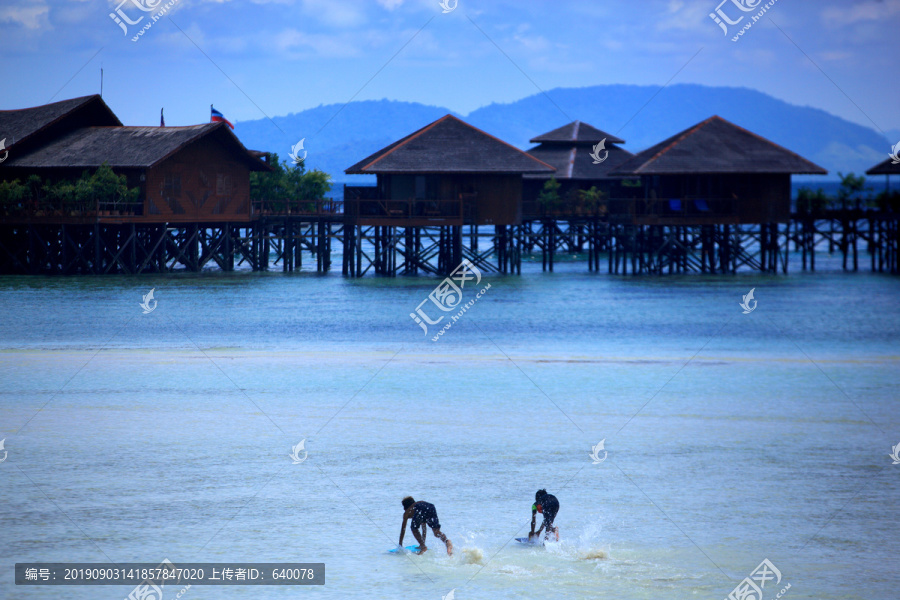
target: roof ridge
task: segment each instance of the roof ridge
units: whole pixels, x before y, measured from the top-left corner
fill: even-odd
[[[640,165],[634,172],[638,172],[650,163],[658,159],[664,154],[683,141],[698,131],[709,122],[716,117],[715,115],[704,120],[673,136],[674,139],[670,143]]]
[[[392,153],[399,148],[405,146],[410,141],[418,137],[438,124],[450,118],[457,118],[449,113],[444,116],[423,127],[402,139],[392,148],[380,155],[369,163],[361,167],[360,170],[366,169],[370,167]]]
[[[511,149],[529,159],[555,171],[555,167],[530,155],[526,152],[499,138],[474,126],[459,118],[449,113],[444,116],[416,131],[395,143],[395,145],[358,169],[359,171],[363,171],[371,167],[400,148],[405,146],[413,140],[419,137],[439,124],[448,120],[453,120],[472,130],[497,142]]]

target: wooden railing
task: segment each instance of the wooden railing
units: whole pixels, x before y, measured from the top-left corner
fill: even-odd
[[[453,199],[376,199],[368,198],[366,199],[345,199],[346,214],[350,217],[398,220],[410,219],[425,220],[463,220],[464,200],[459,198]]]
[[[336,216],[344,214],[344,201],[334,199],[304,200],[295,199],[276,199],[272,200],[253,200],[252,205],[252,216],[279,216],[288,215],[311,216]]]
[[[731,216],[736,214],[736,206],[738,201],[732,198],[686,197],[677,198],[606,198],[594,205],[587,205],[582,202],[569,202],[561,201],[554,206],[548,206],[535,201],[523,201],[523,214],[524,218],[555,217],[615,218],[628,217],[649,217],[685,219],[703,217]]]
[[[29,201],[22,204],[10,204],[0,205],[0,216],[27,218],[63,217],[84,218],[93,218],[111,216],[139,216],[143,214],[144,205],[142,201],[135,202],[117,201],[105,201],[95,200],[86,202],[79,205],[68,205],[60,206],[47,200]]]

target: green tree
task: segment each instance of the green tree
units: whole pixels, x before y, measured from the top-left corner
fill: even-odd
[[[798,191],[796,206],[798,212],[803,213],[819,213],[829,208],[833,205],[833,199],[826,195],[823,189],[821,188],[814,192],[810,188],[802,187]]]
[[[542,190],[538,196],[538,201],[540,205],[546,212],[550,212],[558,208],[561,200],[559,193],[561,185],[555,178],[551,177],[544,185]]]
[[[864,175],[856,176],[851,172],[845,176],[840,172],[838,172],[841,182],[837,198],[838,201],[842,207],[846,206],[848,200],[858,200],[863,199],[862,192],[870,192],[873,190],[865,186],[866,179]]]
[[[607,194],[595,186],[585,190],[578,190],[577,194],[579,199],[583,204],[589,213],[603,215],[607,214],[607,208],[605,200]]]
[[[10,181],[0,181],[0,214],[11,216],[15,216],[23,213],[32,199],[31,187],[27,183],[23,184],[17,179]]]
[[[0,205],[7,214],[32,213],[38,211],[53,211],[65,214],[73,212],[89,212],[97,210],[98,203],[103,206],[117,208],[122,204],[138,202],[140,198],[140,188],[128,188],[126,175],[117,175],[105,162],[93,174],[85,170],[78,180],[63,179],[55,182],[44,180],[37,175],[30,175],[23,185],[17,179],[9,182],[0,182]]]
[[[317,169],[306,171],[302,163],[297,164],[279,160],[277,153],[267,153],[267,162],[274,170],[270,172],[251,172],[250,177],[250,189],[251,199],[265,208],[278,212],[286,210],[288,206],[297,206],[301,204],[305,210],[314,210],[316,201],[323,199],[332,188],[330,175]]]
[[[94,201],[106,206],[110,206],[114,209],[118,209],[120,204],[135,202],[139,200],[140,192],[138,188],[128,188],[126,175],[116,175],[107,163],[103,163],[91,176],[86,171],[76,185],[75,196],[76,204],[82,206],[84,210],[90,210]]]

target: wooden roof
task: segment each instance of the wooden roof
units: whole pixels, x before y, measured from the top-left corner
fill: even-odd
[[[3,166],[25,168],[94,168],[106,163],[113,168],[146,168],[154,166],[190,144],[206,136],[217,136],[221,144],[231,147],[232,151],[254,171],[267,171],[272,169],[266,163],[251,154],[228,128],[226,123],[219,122],[183,127],[85,127],[71,132],[23,156],[12,157]]]
[[[568,124],[538,136],[530,140],[531,143],[551,143],[576,144],[593,145],[605,139],[607,143],[618,144],[624,144],[625,141],[611,134],[609,134],[586,123],[577,120]]]
[[[893,164],[892,158],[888,158],[865,172],[868,175],[875,175],[886,174],[884,175],[900,174],[900,164]]]
[[[593,146],[567,145],[552,143],[544,143],[527,151],[527,153],[542,161],[555,167],[558,172],[551,174],[528,174],[523,177],[530,179],[548,179],[553,176],[557,179],[588,180],[609,179],[612,171],[625,161],[632,157],[632,153],[615,145],[611,145],[606,148],[608,152],[607,159],[598,164],[594,164],[591,154]],[[600,151],[601,157],[605,152]]]
[[[554,171],[553,167],[451,115],[446,116],[389,145],[345,170],[346,174],[486,173],[507,174],[530,173],[550,173]]]
[[[825,169],[770,141],[717,116],[713,116],[634,156],[620,165],[612,174],[625,175],[662,175],[732,173],[787,174],[828,174]]]
[[[11,149],[16,145],[20,146],[28,139],[67,120],[81,120],[72,124],[72,128],[91,125],[98,126],[121,126],[122,124],[99,95],[90,95],[30,108],[0,111],[0,139],[6,138],[6,148]]]

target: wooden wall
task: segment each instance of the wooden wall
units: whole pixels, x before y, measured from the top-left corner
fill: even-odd
[[[730,217],[740,223],[758,223],[787,222],[790,218],[791,190],[791,176],[787,174],[753,174],[735,173],[731,174],[699,174],[643,177],[642,181],[645,185],[647,196],[664,201],[668,199],[690,199],[701,198],[707,200],[714,213]],[[714,218],[717,214],[708,214],[705,218]]]
[[[182,150],[146,172],[144,214],[142,220],[193,221],[247,221],[251,215],[249,188],[249,169],[245,163],[227,151],[209,135]]]
[[[455,200],[461,197],[466,198],[465,219],[468,224],[516,224],[521,222],[522,176],[517,174],[430,174],[424,173],[419,175],[395,174],[379,175],[379,190],[386,199],[397,200],[416,199]]]

